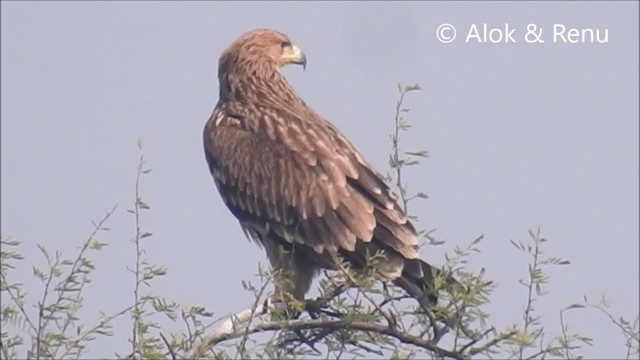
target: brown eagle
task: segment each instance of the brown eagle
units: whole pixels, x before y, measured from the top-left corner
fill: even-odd
[[[286,294],[302,301],[319,269],[336,269],[334,254],[338,254],[356,269],[364,266],[366,258],[382,250],[386,260],[380,263],[379,272],[387,279],[400,286],[423,304],[433,304],[438,298],[432,290],[433,277],[437,270],[419,258],[417,232],[396,202],[397,198],[361,153],[338,129],[315,112],[299,97],[280,71],[286,64],[299,64],[306,68],[306,55],[283,33],[266,29],[256,29],[240,36],[221,55],[218,68],[219,100],[204,129],[204,151],[210,172],[225,204],[238,220],[245,234],[263,247],[273,269],[289,273],[290,281],[276,283],[276,295],[281,300]]]

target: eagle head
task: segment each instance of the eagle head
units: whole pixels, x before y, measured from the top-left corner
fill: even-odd
[[[267,29],[256,29],[243,34],[227,47],[220,58],[218,71],[219,77],[225,74],[237,72],[233,70],[242,70],[246,73],[251,73],[264,76],[278,71],[282,67],[289,64],[296,64],[301,65],[306,69],[307,60],[303,51],[290,40],[288,36],[278,31]]]

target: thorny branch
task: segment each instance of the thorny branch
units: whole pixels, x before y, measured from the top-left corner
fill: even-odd
[[[225,333],[223,332],[216,332],[205,338],[199,348],[202,349],[209,349],[221,342],[244,336],[245,333],[251,334],[268,331],[287,330],[291,331],[317,329],[340,330],[352,330],[372,332],[390,336],[404,343],[413,345],[427,350],[440,357],[446,357],[456,359],[468,359],[461,354],[444,349],[439,347],[431,341],[419,338],[407,333],[399,331],[391,327],[376,323],[361,321],[300,319],[302,320],[295,320],[270,321],[252,325],[240,332]],[[202,352],[197,350],[189,355],[187,359],[198,359]]]
[[[442,348],[438,344],[442,337],[431,337],[417,336],[399,328],[394,322],[380,323],[376,321],[349,320],[340,313],[322,310],[325,306],[353,285],[354,279],[345,279],[349,282],[339,282],[323,296],[314,300],[308,300],[305,309],[312,319],[292,319],[255,322],[255,318],[266,314],[273,309],[273,304],[268,300],[264,302],[256,301],[250,309],[244,310],[232,316],[218,328],[203,338],[202,342],[191,349],[186,356],[187,359],[198,359],[222,342],[242,338],[241,351],[249,335],[263,332],[276,331],[290,331],[298,337],[292,341],[307,345],[316,352],[314,345],[319,340],[338,331],[359,331],[371,334],[383,335],[397,340],[406,345],[412,345],[430,352],[434,356],[441,358],[467,359],[476,354],[484,353],[496,345],[514,336],[517,332],[511,331],[498,335],[479,346],[474,346],[491,333],[496,333],[493,328],[475,337],[470,337],[466,343],[449,349]],[[376,353],[380,351],[360,344],[358,340],[347,340],[348,344],[371,353]],[[302,336],[301,330],[315,330],[320,332],[310,340]],[[318,312],[328,316],[322,318],[314,317]],[[379,311],[383,302],[388,301],[383,299],[381,303],[375,308]],[[399,319],[410,314],[403,313]],[[370,301],[375,301],[370,297],[366,297]]]

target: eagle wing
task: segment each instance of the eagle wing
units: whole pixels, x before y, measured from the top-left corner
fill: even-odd
[[[303,121],[297,111],[277,112],[272,109],[239,107],[218,105],[204,129],[205,156],[221,196],[229,209],[240,221],[244,229],[253,232],[274,234],[292,244],[301,244],[313,249],[318,254],[335,251],[362,255],[363,251],[381,249],[393,252],[397,260],[418,258],[417,233],[398,205],[394,195],[352,144],[341,135],[330,123],[322,121]],[[400,260],[400,267],[394,271],[399,275],[405,262]],[[306,116],[318,116],[307,112]],[[415,271],[421,272],[419,265]]]

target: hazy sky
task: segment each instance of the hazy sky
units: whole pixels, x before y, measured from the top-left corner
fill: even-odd
[[[87,308],[82,312],[90,322],[98,319],[98,311],[113,313],[132,303],[133,276],[124,268],[135,263],[133,217],[125,211],[133,205],[138,138],[144,138],[146,159],[153,172],[142,180],[141,194],[153,210],[143,215],[142,227],[155,235],[145,244],[150,261],[168,266],[169,274],[153,283],[153,291],[184,304],[199,303],[221,315],[249,307],[253,297],[242,289],[241,281],[252,279],[260,263],[267,264],[263,251],[247,240],[217,194],[202,152],[202,129],[217,100],[217,59],[222,50],[241,33],[257,27],[270,27],[286,33],[308,56],[308,69],[289,68],[284,71],[306,102],[342,130],[380,170],[386,170],[398,82],[419,83],[424,90],[407,95],[412,132],[403,134],[404,148],[429,150],[430,157],[404,175],[411,188],[428,193],[430,199],[412,205],[411,212],[420,217],[420,228],[436,228],[435,236],[446,241],[444,246],[422,248],[423,258],[442,265],[443,255],[483,234],[482,253],[474,255],[470,269],[486,268],[486,276],[500,283],[487,310],[500,328],[520,321],[527,291],[517,280],[527,276],[527,257],[510,245],[509,240],[528,240],[527,231],[541,226],[547,255],[570,259],[573,265],[550,269],[549,293],[536,304],[549,335],[560,333],[558,311],[586,295],[595,300],[604,292],[612,299],[613,313],[633,320],[638,313],[639,270],[638,195],[638,2],[497,2],[323,3],[115,2],[2,2],[2,128],[2,234],[23,241],[27,259],[17,273],[34,300],[41,288],[30,273],[33,261],[43,264],[35,244],[61,250],[70,258],[92,229],[91,220],[99,220],[115,203],[120,205],[101,240],[111,243],[95,259],[97,271],[85,297]],[[588,357],[625,356],[624,340],[618,329],[595,310],[568,314],[572,329],[595,339],[595,345],[582,353]],[[553,43],[554,23],[570,28],[608,30],[608,43]],[[117,337],[97,340],[90,354],[101,358],[128,351],[129,319],[116,322]],[[515,43],[464,42],[473,23],[481,30],[483,25],[512,30]],[[443,22],[457,27],[457,37],[449,44],[440,43],[435,32]],[[544,43],[525,43],[528,23],[542,28]]]

